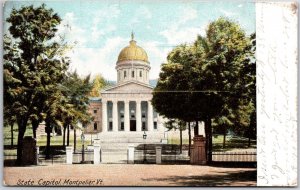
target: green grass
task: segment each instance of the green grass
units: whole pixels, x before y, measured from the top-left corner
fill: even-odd
[[[16,126],[15,124],[13,132],[14,131],[13,136],[14,134],[14,140],[13,145],[14,143],[14,149],[4,149],[4,153],[5,155],[9,155],[16,154],[16,150],[15,148],[17,144],[18,135],[17,124]],[[4,145],[6,145],[10,146],[11,144],[11,128],[5,126],[3,131],[4,133]],[[63,136],[52,136],[51,139],[50,145],[52,146],[59,145],[57,146],[62,146],[63,144]],[[37,146],[41,147],[42,146],[46,146],[47,138],[47,136],[38,136],[37,139]],[[76,150],[80,150],[82,146],[80,135],[76,137]],[[27,126],[27,128],[24,136],[32,136],[33,133],[32,130],[31,126]],[[70,133],[70,146],[73,146],[74,144],[74,137],[73,133]],[[86,146],[90,144],[90,141],[85,141],[84,145]]]
[[[169,138],[168,140],[168,144],[178,144],[179,146],[180,142],[180,138],[179,137],[177,138],[173,137],[175,138]],[[185,138],[182,139],[183,144],[188,144],[189,143],[189,139]]]
[[[252,139],[251,138],[251,143],[249,148],[248,146],[248,138],[243,137],[239,136],[227,136],[226,139],[225,146],[223,149],[223,135],[219,135],[215,134],[217,135],[213,135],[213,150],[216,151],[228,150],[235,149],[241,149],[256,148],[256,140]]]
[[[11,127],[9,126],[5,126],[3,130],[4,136],[4,145],[10,145],[11,143]],[[17,124],[15,124],[13,129],[14,133],[13,132],[14,137],[13,142],[14,140],[14,145],[17,145],[18,133],[18,129]],[[27,126],[27,129],[24,136],[32,136],[32,128],[29,126]]]
[[[235,149],[239,149],[256,148],[256,140],[251,140],[251,145],[252,146],[248,147],[248,138],[238,136],[230,137],[228,136],[226,137],[225,148],[223,148],[223,135],[213,135],[213,140],[212,138],[213,144],[213,150],[215,151],[230,150]],[[179,145],[180,143],[180,138],[174,137],[168,139],[168,144],[175,144]],[[183,138],[183,144],[188,144],[188,138]]]

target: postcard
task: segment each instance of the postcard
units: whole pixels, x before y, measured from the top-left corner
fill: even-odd
[[[147,1],[81,1],[7,1],[3,2],[3,142],[4,163],[2,185],[20,187],[80,187],[129,187],[133,186],[146,187],[202,187],[293,186],[297,186],[297,124],[298,18],[298,2],[232,1]]]

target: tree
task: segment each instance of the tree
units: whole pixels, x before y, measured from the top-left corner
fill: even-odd
[[[16,118],[14,112],[13,114],[13,109],[10,109],[9,106],[4,106],[4,126],[10,126],[11,130],[11,148],[13,148],[14,142],[14,132],[13,134],[14,129],[14,125],[16,121]]]
[[[21,164],[22,160],[22,155],[23,139],[28,122],[36,112],[35,102],[39,99],[39,91],[35,88],[38,86],[42,86],[44,81],[40,74],[41,70],[37,66],[38,62],[38,57],[42,57],[43,53],[46,51],[48,46],[57,46],[58,44],[51,43],[51,41],[55,35],[57,28],[61,21],[60,17],[51,9],[47,9],[44,4],[36,8],[32,6],[23,7],[18,10],[13,9],[10,15],[11,16],[5,20],[10,24],[9,31],[12,39],[10,43],[4,46],[4,101],[10,101],[12,102],[11,106],[16,114],[16,121],[18,125],[18,131],[17,164]]]
[[[173,119],[169,119],[165,124],[165,126],[168,130],[169,131],[173,129],[176,130],[178,129],[180,132],[180,155],[182,152],[182,131],[185,130],[186,130],[186,122],[179,120]]]
[[[189,68],[192,68],[194,64],[193,57],[193,49],[185,45],[180,45],[177,47],[167,56],[168,62],[161,65],[161,70],[157,84],[154,89],[153,94],[152,103],[156,110],[162,115],[168,118],[174,118],[182,120],[187,122],[192,121],[196,121],[198,118],[197,113],[190,109],[191,105],[190,99],[193,92],[190,91],[191,79],[194,75],[193,71]]]
[[[226,136],[228,131],[233,125],[233,124],[229,118],[227,117],[229,116],[222,116],[218,117],[217,116],[214,120],[213,118],[212,126],[214,129],[214,131],[217,131],[223,134],[223,143],[222,147],[225,148],[226,142]]]
[[[249,38],[237,23],[221,18],[209,24],[206,33],[206,37],[199,36],[193,45],[189,46],[185,45],[181,45],[177,47],[169,54],[167,63],[162,65],[160,76],[157,86],[154,90],[153,95],[153,105],[158,112],[163,115],[170,118],[177,118],[186,121],[204,121],[205,125],[207,158],[208,163],[212,161],[212,119],[219,117],[225,107],[228,109],[237,110],[241,99],[246,99],[249,94],[247,87],[253,81],[245,80],[245,75],[249,76],[253,73],[246,72],[245,65],[250,64],[251,54],[250,50],[252,45]]]
[[[68,109],[60,110],[62,111],[61,115],[63,115],[63,119],[64,133],[63,138],[65,138],[65,131],[66,127],[73,126],[74,130],[74,152],[76,149],[76,129],[79,122],[85,125],[91,121],[92,117],[88,111],[88,101],[89,101],[88,97],[89,93],[92,88],[92,84],[88,81],[91,79],[89,75],[82,79],[78,75],[76,71],[69,73],[62,84],[61,88],[66,98],[63,103],[63,105],[67,105]],[[69,130],[68,128],[67,139],[67,145],[69,145]]]
[[[7,98],[7,94],[5,92],[4,95],[4,100],[5,98],[4,105],[4,126],[10,126],[11,128],[11,148],[12,148],[14,143],[13,141],[14,137],[13,132],[13,128],[16,121],[16,113],[15,111],[11,106],[13,103],[12,99]],[[10,59],[15,59],[15,50],[16,46],[12,46],[12,42],[10,37],[7,36],[9,35],[4,35],[3,40],[3,44],[6,55],[6,57],[10,57]],[[5,78],[12,81],[7,81],[7,83],[12,83],[14,82],[12,78]]]
[[[45,154],[45,159],[50,159],[50,153],[51,133],[53,130],[54,125],[61,123],[57,120],[58,115],[57,112],[59,105],[60,102],[59,102],[61,94],[59,91],[54,92],[56,93],[50,93],[48,98],[47,99],[46,103],[45,101],[46,106],[45,111],[46,115],[45,122],[46,126],[45,130],[47,134],[47,138]]]
[[[88,94],[92,97],[99,97],[100,95],[100,90],[101,90],[110,85],[110,82],[104,79],[104,78],[101,74],[97,74],[99,75],[96,75],[92,82],[93,86],[91,92]]]
[[[248,90],[248,96],[247,101],[252,105],[252,109],[250,115],[250,122],[248,128],[248,129],[245,133],[245,134],[248,138],[248,147],[250,147],[251,143],[251,138],[256,138],[256,128],[257,124],[256,113],[257,115],[256,108],[256,61],[255,57],[256,45],[256,33],[250,34],[251,46],[248,47],[248,52],[249,61],[246,61],[244,65],[243,71],[242,71],[246,76],[245,78]]]

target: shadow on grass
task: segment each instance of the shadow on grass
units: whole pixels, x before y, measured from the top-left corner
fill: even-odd
[[[204,175],[179,176],[172,176],[165,178],[158,178],[160,177],[155,178],[141,179],[146,182],[155,181],[166,182],[166,185],[171,184],[169,185],[184,186],[255,186],[256,184],[257,171],[233,171],[231,172],[218,172],[214,175],[210,174]]]

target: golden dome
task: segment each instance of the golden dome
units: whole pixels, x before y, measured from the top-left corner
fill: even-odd
[[[149,63],[147,54],[144,49],[136,45],[136,41],[133,40],[134,37],[133,34],[131,35],[132,39],[130,42],[130,45],[122,49],[118,57],[118,59],[117,63],[122,61],[129,60],[136,60],[143,61]]]

